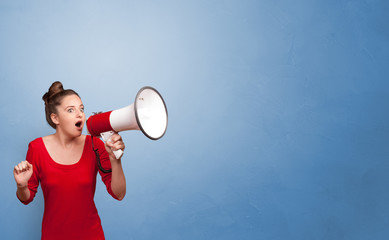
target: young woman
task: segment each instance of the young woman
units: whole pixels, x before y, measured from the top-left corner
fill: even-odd
[[[122,200],[126,192],[126,183],[120,159],[116,159],[112,151],[126,148],[119,134],[115,134],[104,144],[100,139],[85,135],[81,135],[85,121],[84,106],[78,94],[69,88],[65,90],[60,82],[54,82],[44,96],[46,119],[50,126],[56,130],[54,134],[36,139],[29,144],[26,160],[15,166],[13,171],[17,187],[17,197],[23,204],[31,203],[36,193],[40,182],[44,198],[44,212],[42,224],[42,239],[94,239],[105,239],[99,216],[94,201],[97,172],[99,172],[109,194],[117,200]],[[97,166],[95,153],[93,149],[98,149],[101,163],[104,169],[112,168],[112,172],[107,173],[101,172]]]

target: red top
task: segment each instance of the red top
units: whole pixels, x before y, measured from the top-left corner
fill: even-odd
[[[50,156],[41,137],[36,139],[29,144],[26,160],[33,165],[33,173],[28,183],[28,187],[30,191],[30,198],[23,204],[28,204],[33,200],[40,182],[44,198],[44,212],[42,224],[42,239],[47,240],[54,239],[58,240],[63,239],[104,239],[104,235],[98,213],[94,201],[97,170],[100,174],[109,194],[117,200],[111,189],[111,173],[104,173],[99,170],[97,166],[95,154],[92,149],[91,137],[87,134],[85,141],[83,152],[81,158],[77,163],[70,165],[65,165],[55,162]],[[109,157],[105,149],[104,144],[99,138],[93,138],[94,147],[99,149],[100,157],[103,168],[107,169],[111,168]]]

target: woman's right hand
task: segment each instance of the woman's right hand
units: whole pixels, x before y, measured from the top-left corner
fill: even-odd
[[[31,164],[27,161],[23,161],[14,167],[14,172],[13,170],[15,180],[18,187],[27,187],[29,179],[31,178],[33,171],[33,165]]]

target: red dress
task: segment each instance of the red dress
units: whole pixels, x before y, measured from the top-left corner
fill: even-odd
[[[33,165],[33,174],[28,183],[28,187],[30,191],[30,199],[22,203],[27,204],[31,202],[36,193],[40,182],[44,198],[44,212],[42,224],[42,240],[79,239],[104,239],[104,235],[99,216],[94,201],[94,197],[98,170],[100,174],[109,194],[117,200],[111,189],[111,173],[104,173],[99,170],[97,166],[95,154],[92,149],[91,137],[87,134],[85,141],[83,152],[81,158],[77,163],[70,165],[63,165],[56,162],[51,158],[41,138],[36,139],[29,144],[26,160]],[[100,157],[102,166],[106,169],[111,168],[109,157],[101,140],[93,137],[94,147],[99,149]]]

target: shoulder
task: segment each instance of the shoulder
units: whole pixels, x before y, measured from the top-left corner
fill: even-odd
[[[88,134],[87,139],[89,138],[89,141],[85,141],[90,143],[88,144],[90,144],[92,149],[97,149],[101,152],[99,153],[102,154],[106,152],[105,145],[105,144],[99,137],[91,136],[90,136]]]
[[[42,141],[42,143],[51,143],[55,141],[54,135],[52,134],[53,135],[48,135],[40,138]]]
[[[30,142],[28,146],[28,150],[26,156],[26,160],[35,165],[36,163],[40,158],[40,157],[44,151],[44,146],[42,138],[40,137]]]
[[[87,135],[87,137],[92,143],[93,144],[97,146],[104,146],[104,142],[98,137],[93,136],[89,135]]]
[[[28,148],[39,148],[43,146],[43,139],[44,138],[41,137],[37,138],[31,141],[28,146],[30,147]]]
[[[92,148],[92,147],[95,148],[104,148],[104,143],[99,137],[88,135],[86,135],[84,139],[85,144],[89,149],[89,147]]]

